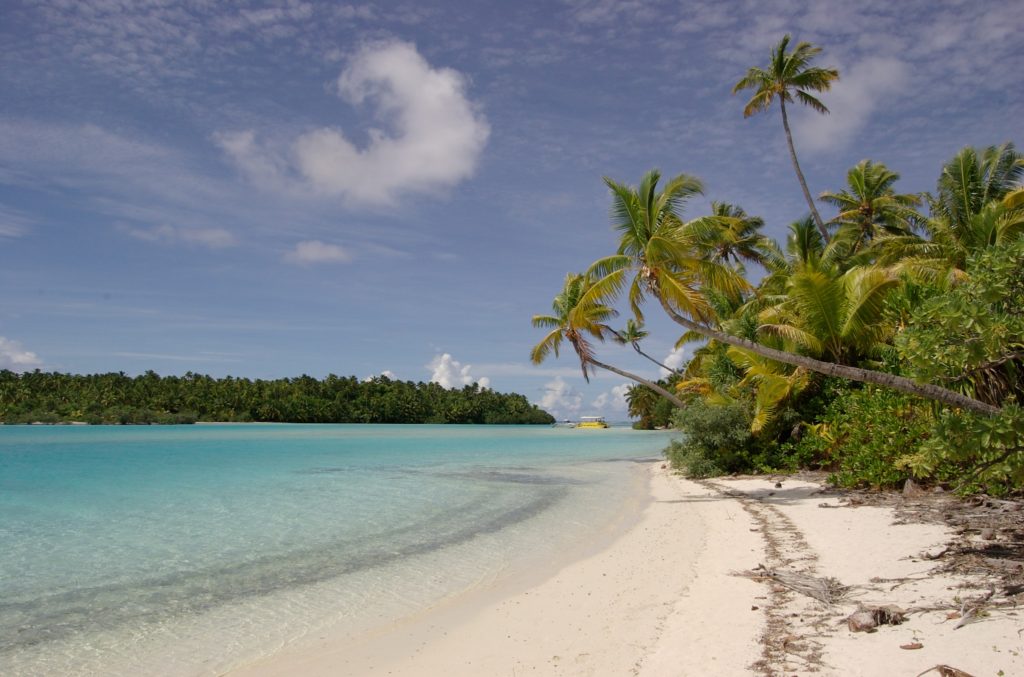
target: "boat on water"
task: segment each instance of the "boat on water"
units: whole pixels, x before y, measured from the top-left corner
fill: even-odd
[[[578,429],[599,429],[608,428],[609,426],[603,417],[599,416],[583,416],[575,427]]]

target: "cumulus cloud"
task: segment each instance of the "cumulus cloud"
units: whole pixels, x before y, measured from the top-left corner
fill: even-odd
[[[385,205],[394,203],[402,193],[424,193],[451,187],[472,176],[489,135],[489,124],[466,95],[466,79],[453,69],[432,67],[409,42],[394,41],[371,44],[360,50],[337,79],[337,93],[350,105],[369,104],[374,107],[376,121],[390,129],[371,128],[368,142],[360,148],[338,128],[323,128],[304,133],[295,140],[286,153],[258,143],[252,130],[219,134],[214,139],[252,180],[286,189],[295,175],[303,185],[321,194],[339,197],[349,202]]]
[[[316,240],[298,242],[295,249],[285,254],[285,261],[301,265],[308,265],[324,263],[342,263],[351,261],[351,255],[344,249],[337,245],[326,243]]]
[[[823,98],[831,112],[826,116],[804,110],[798,124],[794,124],[794,132],[798,137],[799,148],[814,152],[842,148],[865,126],[872,113],[884,102],[886,96],[900,89],[908,80],[909,69],[902,61],[887,57],[870,57],[845,70],[841,68],[842,77]]]
[[[610,391],[603,392],[592,401],[591,406],[595,409],[602,412],[624,412],[627,408],[626,394],[632,384],[627,382],[614,387]]]
[[[126,232],[133,237],[150,242],[177,243],[193,244],[215,249],[233,246],[236,242],[235,238],[228,230],[221,228],[186,228],[167,225],[160,225],[150,228],[127,228]]]
[[[41,367],[43,363],[39,357],[33,352],[24,350],[19,342],[0,336],[0,369],[6,369],[17,372],[21,372]]]
[[[482,388],[488,388],[490,384],[490,379],[486,377],[476,377],[471,374],[471,364],[463,365],[449,354],[445,353],[435,357],[428,366],[432,373],[430,382],[437,383],[445,388],[455,388],[476,383]]]
[[[676,371],[685,364],[688,359],[686,352],[686,346],[674,349],[662,360],[662,364]],[[659,368],[659,374],[662,379],[669,376],[673,373],[663,368]]]
[[[545,393],[538,404],[543,409],[547,411],[557,418],[576,418],[581,410],[583,395],[559,376],[544,385]]]

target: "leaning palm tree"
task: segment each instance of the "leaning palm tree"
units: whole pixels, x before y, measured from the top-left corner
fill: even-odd
[[[877,384],[988,415],[998,413],[998,408],[935,385],[921,383],[895,375],[821,360],[777,349],[722,331],[705,289],[733,290],[746,284],[733,270],[701,258],[693,249],[694,239],[681,220],[678,210],[687,197],[693,194],[694,179],[683,175],[668,182],[663,190],[656,189],[660,174],[654,170],[643,177],[639,186],[635,188],[606,179],[612,190],[614,226],[621,234],[618,253],[594,262],[586,274],[593,281],[590,292],[597,299],[609,301],[628,289],[630,306],[640,320],[640,305],[647,296],[655,298],[669,317],[678,324],[706,338],[749,350],[758,355],[830,376]]]
[[[881,232],[896,236],[912,233],[912,224],[921,218],[914,208],[921,203],[920,197],[912,194],[897,194],[892,187],[899,178],[899,174],[888,169],[884,164],[863,160],[847,172],[847,187],[837,192],[822,192],[820,199],[837,207],[840,213],[830,222],[838,227],[833,238],[842,243],[847,256],[853,256],[866,246]]]
[[[531,359],[534,364],[541,364],[552,352],[557,357],[563,340],[568,341],[578,356],[584,378],[589,382],[590,372],[595,367],[617,374],[647,387],[668,399],[677,407],[685,407],[684,403],[672,393],[653,382],[597,360],[591,338],[602,342],[606,335],[614,333],[606,322],[617,314],[615,310],[603,304],[595,293],[588,278],[579,274],[568,274],[565,280],[563,288],[553,300],[551,315],[535,315],[532,320],[533,327],[551,329],[531,351]]]
[[[677,370],[671,368],[649,355],[640,348],[640,342],[650,334],[644,328],[632,318],[627,320],[625,328],[618,330],[611,330],[612,338],[616,343],[623,345],[630,344],[638,354],[670,373],[677,373]]]
[[[827,242],[829,237],[823,221],[815,206],[797,158],[788,119],[786,103],[795,99],[822,114],[828,114],[828,108],[809,92],[826,92],[839,77],[837,69],[810,67],[810,62],[822,49],[806,42],[799,42],[791,53],[786,51],[791,38],[787,33],[772,51],[768,68],[751,67],[746,75],[732,87],[734,94],[744,89],[752,88],[756,91],[744,108],[744,118],[767,109],[777,97],[779,101],[783,124],[792,162],[806,201],[823,239]]]

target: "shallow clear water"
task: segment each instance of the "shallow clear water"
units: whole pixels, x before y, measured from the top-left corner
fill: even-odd
[[[320,630],[368,627],[421,609],[443,597],[499,576],[513,561],[550,556],[605,529],[641,484],[635,459],[658,456],[667,436],[622,429],[587,431],[541,427],[218,425],[163,427],[0,427],[0,661],[4,674],[135,674],[157,670],[162,674],[214,674]]]

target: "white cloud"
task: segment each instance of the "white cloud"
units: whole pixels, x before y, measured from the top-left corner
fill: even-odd
[[[316,240],[298,242],[295,249],[285,254],[285,260],[291,263],[306,265],[322,263],[342,263],[351,261],[351,255],[344,249],[337,245],[326,243]]]
[[[400,194],[412,192],[425,193],[451,187],[473,175],[490,132],[488,122],[465,95],[466,79],[452,69],[431,67],[410,43],[396,41],[371,44],[357,53],[336,81],[340,98],[355,106],[369,102],[375,107],[375,120],[391,129],[371,128],[367,145],[358,148],[339,128],[322,128],[302,134],[293,142],[286,158],[278,150],[257,144],[253,131],[222,133],[214,138],[250,179],[285,190],[292,188],[293,174],[319,194],[339,197],[350,202],[385,205],[394,203]]]
[[[154,242],[195,244],[211,248],[224,248],[236,244],[235,238],[228,230],[221,228],[185,228],[172,226],[164,224],[150,228],[127,228],[126,232],[131,236],[142,240]]]
[[[476,383],[482,388],[488,388],[490,384],[490,379],[486,377],[474,377],[471,373],[471,364],[463,365],[449,354],[445,353],[435,357],[427,367],[433,371],[429,382],[437,383],[445,388],[455,388]]]
[[[379,374],[375,376],[368,376],[363,379],[363,382],[371,382],[378,378],[382,377],[386,378],[390,380],[396,380],[396,374],[389,370],[384,370]]]
[[[0,336],[0,369],[6,369],[18,372],[34,369],[42,366],[42,360],[33,352],[24,350],[19,342]]]
[[[578,417],[582,404],[582,394],[559,376],[544,385],[545,393],[538,404],[543,409],[559,419],[567,418],[571,419]]]
[[[627,408],[626,395],[632,384],[627,382],[614,387],[608,391],[603,392],[596,398],[592,401],[591,406],[602,413],[607,412],[625,412]]]
[[[822,115],[808,110],[801,113],[799,121],[794,124],[794,131],[798,138],[798,150],[820,151],[833,150],[844,147],[866,124],[871,115],[884,101],[885,97],[900,89],[908,81],[909,71],[907,65],[897,59],[885,57],[870,57],[845,70],[841,69],[841,78],[822,99],[831,111],[829,115]]]
[[[687,354],[687,346],[674,349],[662,360],[662,364],[674,370],[679,369],[689,358]],[[664,378],[669,376],[673,373],[663,368],[659,368],[659,377]]]

